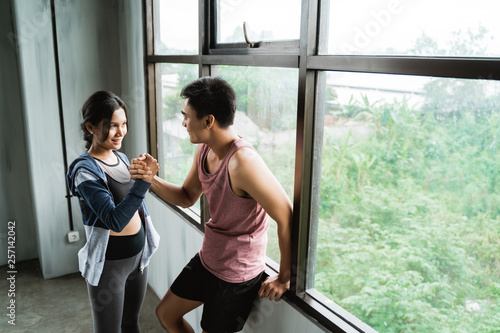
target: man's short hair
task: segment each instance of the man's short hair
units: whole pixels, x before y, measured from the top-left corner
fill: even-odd
[[[198,79],[186,85],[181,91],[180,96],[185,99],[188,98],[188,103],[196,112],[198,119],[208,115],[212,114],[221,128],[226,128],[233,124],[237,103],[237,97],[233,88],[223,79],[219,77],[211,77],[207,76]]]

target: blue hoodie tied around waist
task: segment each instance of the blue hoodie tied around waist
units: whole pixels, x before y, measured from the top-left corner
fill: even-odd
[[[138,209],[141,219],[145,224],[146,238],[140,264],[141,271],[148,265],[151,257],[158,247],[160,238],[153,225],[148,211],[144,202],[145,195],[152,184],[143,180],[136,180],[131,187],[128,194],[117,206],[114,202],[112,194],[108,188],[106,176],[104,172],[94,159],[88,152],[85,152],[71,163],[66,176],[68,186],[72,194],[78,197],[87,240],[85,245],[80,250],[78,254],[79,264],[79,269],[82,275],[90,285],[97,286],[103,269],[109,236],[109,229],[119,233],[129,222]],[[114,151],[127,166],[131,163],[124,154]]]

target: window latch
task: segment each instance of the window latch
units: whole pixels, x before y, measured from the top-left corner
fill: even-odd
[[[243,22],[243,29],[244,37],[246,42],[250,48],[258,48],[260,46],[260,42],[258,42],[254,43],[249,40],[247,35],[246,26],[246,22]]]

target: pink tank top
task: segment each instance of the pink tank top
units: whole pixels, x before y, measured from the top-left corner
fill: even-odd
[[[265,263],[267,239],[267,232],[269,221],[268,215],[260,205],[253,198],[243,198],[236,195],[231,189],[228,170],[228,163],[231,157],[239,148],[247,147],[254,149],[245,139],[239,139],[233,143],[218,170],[211,174],[207,172],[206,163],[207,156],[210,149],[207,145],[203,145],[198,162],[198,173],[203,192],[207,197],[210,209],[211,219],[205,224],[205,234],[202,247],[199,253],[203,265],[213,274],[226,282],[235,283],[245,282],[255,277],[265,269]]]

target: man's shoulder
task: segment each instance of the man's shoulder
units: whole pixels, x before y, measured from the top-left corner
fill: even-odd
[[[233,161],[237,163],[251,163],[256,159],[260,159],[260,156],[257,151],[250,146],[242,146],[236,150],[230,158],[229,162]]]
[[[232,176],[236,176],[250,173],[259,172],[263,166],[263,161],[261,157],[256,150],[251,147],[244,146],[240,148],[233,154],[229,160],[228,165],[228,169]]]

